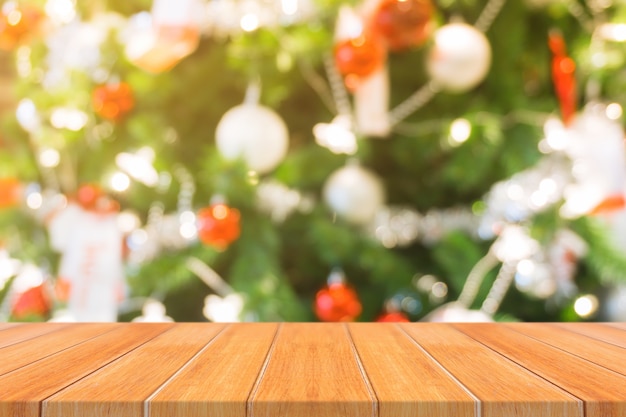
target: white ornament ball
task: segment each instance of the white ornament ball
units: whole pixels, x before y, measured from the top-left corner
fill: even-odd
[[[328,178],[323,191],[324,199],[328,206],[340,216],[348,221],[355,223],[365,223],[372,220],[384,204],[385,194],[382,182],[374,173],[358,165],[348,165],[336,171]]]
[[[272,109],[255,104],[243,104],[230,109],[222,118],[218,124],[216,132],[216,140],[217,148],[224,158],[231,160],[243,158],[249,168],[259,173],[267,173],[276,167],[283,159],[287,153],[289,133],[284,122]]]
[[[449,322],[458,323],[481,322],[492,322],[494,321],[492,317],[480,310],[471,310],[456,302],[450,302],[434,310],[423,319],[423,321],[432,322]]]
[[[431,78],[443,88],[449,91],[458,92],[466,91],[476,86],[485,78],[489,70],[491,62],[491,47],[485,35],[470,25],[462,23],[452,23],[443,26],[434,33],[434,45],[430,52],[427,64],[427,68]]]

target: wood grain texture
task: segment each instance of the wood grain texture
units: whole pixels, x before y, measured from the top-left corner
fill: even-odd
[[[554,323],[555,326],[558,326],[573,332],[585,335],[589,337],[603,341],[626,349],[626,331],[615,326],[615,324],[583,323]]]
[[[583,409],[581,401],[474,340],[447,324],[424,323],[401,324],[402,328],[436,360],[481,401],[481,415],[485,417],[515,416],[520,417],[547,417],[574,416],[583,417]]]
[[[57,330],[37,336],[34,338],[10,345],[0,349],[0,376],[46,357],[78,344],[84,341],[112,330],[117,326],[113,324],[100,323],[87,325],[62,327]]]
[[[7,329],[15,326],[19,324],[15,323],[9,323],[3,322],[5,323],[0,323],[0,331]]]
[[[510,359],[565,390],[584,401],[585,417],[621,417],[626,416],[626,377],[594,364],[588,361],[542,342],[519,333],[506,326],[493,324],[464,324],[455,326],[464,333],[477,340]]]
[[[42,335],[42,334],[49,333],[67,326],[67,324],[45,323],[29,323],[27,324],[20,324],[16,326],[10,326],[6,329],[2,331],[0,338],[0,348],[7,346]]]
[[[363,366],[379,402],[380,417],[413,417],[418,416],[441,417],[448,416],[463,417],[478,416],[478,401],[459,384],[436,362],[421,349],[399,327],[376,323],[351,323],[348,328]]]
[[[182,367],[223,329],[224,325],[201,326],[186,323],[177,325],[151,340],[59,392],[43,402],[42,411],[43,417],[74,417],[93,416],[142,417],[144,413],[144,401]]]
[[[340,324],[310,323],[304,326],[296,323],[288,323],[281,326],[261,378],[250,399],[248,413],[248,417],[275,417],[279,416],[300,417],[375,417],[377,413],[377,401],[361,368],[346,327]]]
[[[509,325],[512,329],[585,359],[596,364],[619,373],[626,376],[626,349],[569,331],[563,328],[548,324],[526,323],[517,323],[513,325]]]
[[[244,324],[232,325],[222,332],[201,352],[147,401],[146,416],[153,417],[171,417],[175,416],[202,417],[246,417],[246,404],[251,391],[258,377],[279,325],[271,323]]]
[[[18,369],[0,377],[0,416],[39,417],[41,401],[89,374],[104,366],[118,357],[125,354],[171,327],[171,324],[143,324],[138,323],[119,325],[116,329]]]

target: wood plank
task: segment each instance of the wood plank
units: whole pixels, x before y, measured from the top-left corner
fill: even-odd
[[[0,331],[5,330],[7,329],[15,326],[19,324],[18,323],[10,322],[3,322],[1,323],[0,324]]]
[[[576,333],[567,330],[550,324],[528,323],[516,323],[507,325],[512,329],[521,333],[568,352],[608,369],[612,370],[626,376],[626,349]]]
[[[210,324],[202,326],[196,324],[184,323],[177,325],[137,348],[54,395],[43,402],[42,417],[78,417],[91,416],[142,417],[144,412],[144,401],[158,388],[162,385],[215,337],[226,325]],[[196,414],[178,414],[194,416]],[[90,401],[84,401],[87,397]]]
[[[66,323],[26,323],[12,326],[4,330],[0,333],[0,348],[24,341],[48,333],[55,331],[68,326]]]
[[[111,323],[101,323],[97,324],[77,324],[59,329],[0,349],[0,375],[2,375],[39,360],[45,357],[58,352],[94,337],[105,333],[114,329],[115,325]]]
[[[278,327],[276,323],[243,323],[232,325],[222,332],[215,339],[169,381],[147,400],[145,416],[154,417],[171,417],[175,416],[196,417],[206,417],[210,416],[229,417],[233,416],[242,417],[246,416],[246,402],[264,363]]]
[[[366,378],[359,365],[347,328],[341,324],[319,323],[310,323],[305,326],[297,323],[285,323],[280,329],[259,383],[256,387],[249,402],[248,417],[276,417],[280,416],[299,417],[373,417],[377,415],[377,401]]]
[[[609,325],[594,323],[554,323],[555,326],[558,326],[568,330],[574,332],[618,346],[626,349],[626,331]]]
[[[461,417],[478,416],[478,401],[463,387],[450,377],[449,373],[436,362],[399,328],[381,323],[351,323],[348,327],[364,369],[371,383],[379,402],[379,417],[413,417],[418,416],[439,417],[450,416]]]
[[[556,348],[517,332],[508,327],[496,324],[455,324],[454,326],[466,334],[477,340],[584,401],[585,405],[585,417],[622,417],[626,415],[626,378],[623,376]]]
[[[437,361],[481,401],[481,415],[485,417],[513,416],[520,417],[549,417],[574,416],[583,417],[582,402],[578,399],[502,356],[447,324],[429,323],[411,323],[400,326]]]
[[[41,401],[107,364],[168,329],[172,324],[158,323],[160,324],[125,323],[118,324],[116,329],[33,363],[10,373],[0,376],[0,416],[39,417]]]

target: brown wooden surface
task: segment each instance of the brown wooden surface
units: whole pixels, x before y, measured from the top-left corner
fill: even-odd
[[[0,324],[0,417],[378,417],[626,417],[626,324],[442,324],[420,323],[394,324],[372,323],[331,324],[256,323],[236,324],[185,323],[177,324]]]

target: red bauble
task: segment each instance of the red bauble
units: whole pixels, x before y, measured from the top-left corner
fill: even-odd
[[[409,318],[403,313],[399,312],[388,312],[379,316],[376,320],[376,322],[410,322]]]
[[[317,292],[315,302],[315,313],[321,321],[330,322],[354,321],[360,314],[362,310],[362,305],[355,290],[350,286],[342,282],[332,283]]]
[[[6,10],[0,14],[0,49],[7,50],[12,50],[21,44],[25,43],[30,37],[39,31],[44,15],[39,9],[24,5],[17,7],[6,7]]]
[[[576,113],[577,103],[577,91],[575,74],[576,66],[575,62],[567,55],[565,41],[562,35],[558,32],[552,32],[549,36],[549,47],[553,55],[552,62],[552,76],[556,94],[560,105],[563,122],[567,125],[572,122]]]
[[[105,194],[101,187],[95,184],[85,184],[80,186],[76,193],[76,199],[79,205],[86,210],[101,213],[110,213],[119,211],[119,203]]]
[[[18,204],[20,200],[22,191],[22,187],[20,182],[15,178],[10,177],[8,178],[0,178],[0,208],[12,207]]]
[[[239,238],[240,232],[240,214],[238,210],[221,203],[210,206],[199,211],[197,216],[198,224],[198,236],[200,241],[205,244],[216,248],[222,250]]]
[[[384,38],[385,38],[390,49],[397,51],[406,49],[422,45],[429,37],[433,28],[433,14],[434,10],[430,0],[383,0],[372,17],[372,27],[376,31]]]
[[[12,316],[15,320],[21,320],[36,316],[44,316],[48,314],[51,307],[51,303],[43,284],[32,288],[31,288],[19,295],[13,304],[11,312]]]
[[[373,33],[368,33],[356,38],[348,39],[338,43],[335,47],[334,55],[336,64],[339,72],[345,77],[347,87],[353,90],[358,86],[359,80],[370,75],[383,65],[386,59],[386,54],[384,46],[380,38]]]
[[[114,121],[118,121],[123,118],[126,114],[132,110],[134,106],[134,96],[130,86],[126,83],[121,82],[117,84],[110,84],[99,86],[93,91],[92,98],[92,102],[94,110],[101,117]]]

